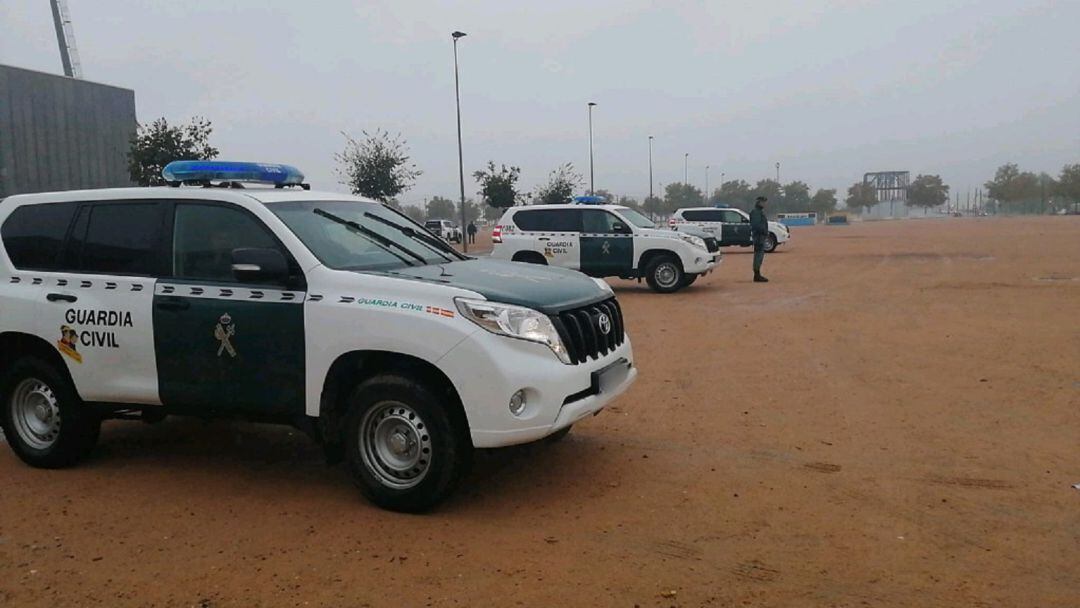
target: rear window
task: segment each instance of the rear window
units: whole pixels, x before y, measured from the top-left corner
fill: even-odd
[[[722,221],[720,212],[716,210],[688,210],[683,212],[683,217],[686,221],[699,222],[718,222]]]
[[[72,203],[55,203],[53,204],[29,205],[17,208],[7,219],[0,230],[4,246],[14,266],[23,270],[57,270],[60,249],[78,204]]]
[[[518,211],[513,218],[514,222],[519,229],[526,231],[555,232],[577,232],[581,230],[581,211],[574,209],[537,209]]]

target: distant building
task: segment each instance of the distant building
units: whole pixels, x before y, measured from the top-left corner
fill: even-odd
[[[131,186],[127,165],[127,152],[136,128],[135,98],[132,90],[4,65],[0,65],[0,198],[20,193],[76,189]]]

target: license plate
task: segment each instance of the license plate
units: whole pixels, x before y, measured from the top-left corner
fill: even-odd
[[[629,375],[630,367],[629,363],[624,359],[620,360],[594,373],[594,378],[599,393],[607,393],[621,385]]]

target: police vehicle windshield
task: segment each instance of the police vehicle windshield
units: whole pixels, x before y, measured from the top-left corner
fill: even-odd
[[[436,264],[465,259],[405,216],[379,203],[355,201],[289,201],[267,205],[312,252],[327,267],[342,270],[361,270],[382,271],[427,264]]]
[[[628,221],[637,227],[642,228],[656,228],[656,224],[645,216],[633,209],[629,208],[619,208],[619,213]]]

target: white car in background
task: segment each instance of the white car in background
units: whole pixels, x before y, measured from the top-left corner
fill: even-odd
[[[461,243],[462,239],[462,234],[461,230],[456,224],[449,220],[427,220],[423,225],[432,233],[449,242]]]
[[[669,227],[677,231],[692,227],[713,234],[719,242],[719,246],[752,246],[749,215],[740,209],[729,207],[696,207],[679,209],[673,215],[669,221]],[[780,245],[791,240],[791,233],[786,225],[773,221],[768,221],[769,231],[764,244],[765,251],[771,253]]]

